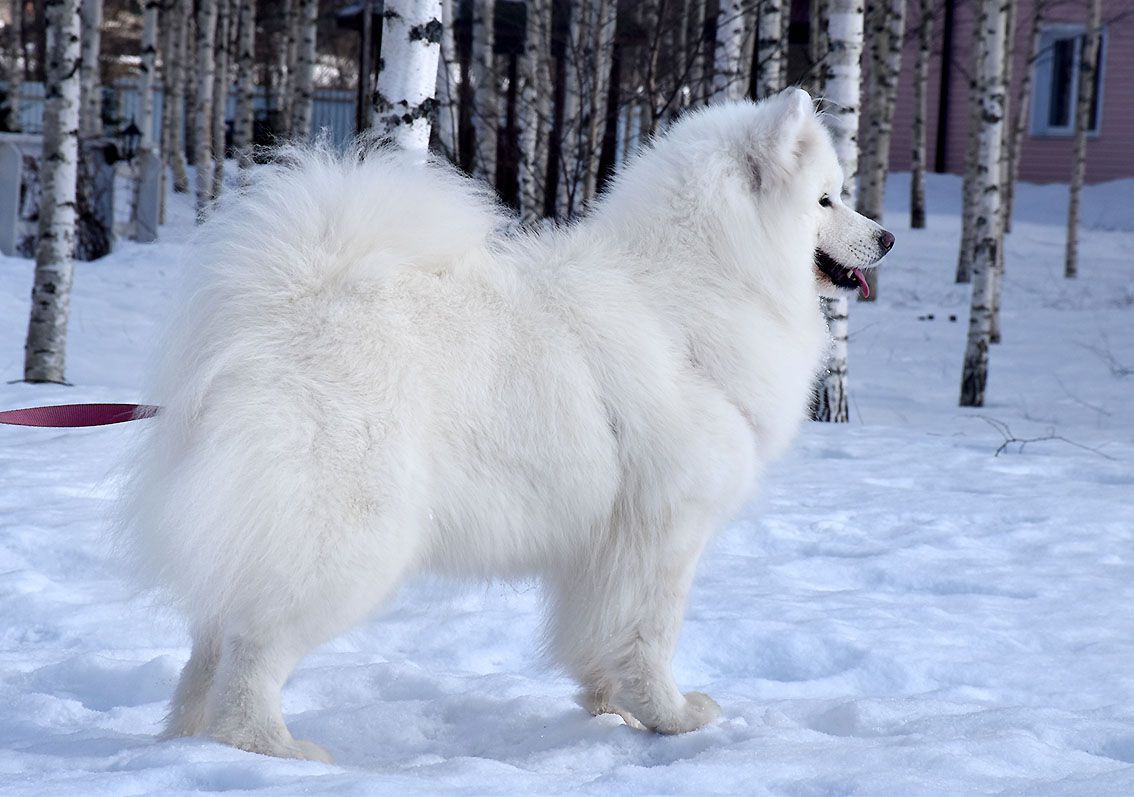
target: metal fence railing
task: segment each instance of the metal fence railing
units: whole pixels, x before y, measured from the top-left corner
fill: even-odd
[[[353,90],[317,89],[313,98],[312,125],[313,134],[325,134],[332,143],[341,146],[355,135],[355,110],[356,94]],[[141,94],[137,80],[119,80],[103,90],[104,116],[113,120],[113,124],[124,127],[140,115]],[[19,102],[20,131],[31,133],[42,132],[44,115],[45,93],[43,84],[38,82],[23,82],[21,86]],[[154,112],[153,133],[155,141],[159,141],[161,133],[163,94],[159,87],[154,90]],[[257,87],[254,97],[254,111],[259,116],[266,116],[268,109],[268,96],[264,87]],[[237,101],[235,87],[229,91],[226,104],[226,121],[231,123],[235,115]]]

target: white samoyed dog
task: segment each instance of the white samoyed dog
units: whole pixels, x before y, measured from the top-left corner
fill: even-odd
[[[540,577],[549,593],[548,649],[580,685],[589,711],[618,713],[632,726],[669,734],[695,730],[718,717],[720,707],[706,694],[681,692],[670,666],[697,560],[710,535],[751,497],[765,467],[785,450],[806,415],[828,338],[818,297],[854,287],[893,244],[893,236],[843,203],[844,176],[827,133],[806,92],[791,89],[763,102],[720,105],[686,115],[620,173],[584,219],[556,230],[520,234],[484,190],[445,166],[382,149],[337,156],[319,149],[286,151],[246,192],[219,207],[194,248],[192,286],[162,352],[153,396],[166,408],[152,423],[126,494],[123,544],[147,582],[162,589],[188,618],[194,646],[172,701],[166,736],[205,735],[242,749],[275,756],[331,760],[325,749],[292,737],[281,713],[280,688],[303,655],[367,617],[410,575],[425,572],[469,579]]]

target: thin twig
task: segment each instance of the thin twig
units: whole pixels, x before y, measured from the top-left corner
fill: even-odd
[[[1005,453],[1013,445],[1018,446],[1017,453],[1023,453],[1024,449],[1028,444],[1047,441],[1060,441],[1075,447],[1095,454],[1111,461],[1115,461],[1115,458],[1099,450],[1055,434],[1053,429],[1049,429],[1047,434],[1031,438],[1019,438],[1012,433],[1010,428],[1005,422],[985,416],[977,416],[995,429],[1004,439],[994,453],[994,457],[998,457],[1001,453]]]

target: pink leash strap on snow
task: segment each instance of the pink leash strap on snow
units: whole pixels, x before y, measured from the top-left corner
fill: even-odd
[[[46,406],[0,411],[0,424],[41,427],[84,427],[114,424],[153,417],[159,412],[160,407],[151,405],[98,403]]]

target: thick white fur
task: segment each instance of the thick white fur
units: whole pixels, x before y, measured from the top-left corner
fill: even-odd
[[[829,140],[804,93],[796,89],[759,104],[728,104],[688,115],[625,170],[586,220],[535,236],[502,232],[508,220],[474,184],[440,165],[422,165],[389,150],[341,157],[318,150],[290,151],[245,194],[223,206],[206,225],[193,256],[194,282],[163,355],[153,397],[163,404],[127,494],[125,544],[149,582],[166,590],[189,619],[195,646],[172,704],[167,735],[203,734],[257,753],[328,760],[322,748],[292,738],[280,714],[279,689],[303,654],[371,614],[407,575],[425,571],[475,579],[541,576],[550,592],[549,641],[554,657],[581,683],[588,707],[667,734],[692,730],[717,717],[718,707],[707,695],[680,693],[669,669],[696,561],[711,532],[749,498],[765,465],[785,450],[803,418],[826,339],[812,258],[821,235],[847,238],[847,223],[875,236],[877,227],[818,206],[821,194],[838,195],[843,179]],[[823,231],[842,217],[841,232]]]

